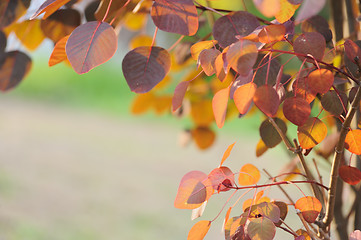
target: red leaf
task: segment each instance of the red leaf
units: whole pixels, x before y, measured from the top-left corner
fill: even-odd
[[[257,89],[254,95],[253,100],[257,107],[266,115],[270,117],[273,117],[277,112],[280,103],[279,101],[279,97],[277,93],[274,88],[268,85],[263,85]]]
[[[97,66],[102,64],[110,59],[114,54],[117,48],[117,37],[115,32],[111,25],[107,23],[103,22],[99,22],[93,21],[84,24],[78,27],[73,31],[68,40],[66,46],[66,50],[67,56],[73,68],[78,74],[82,74],[87,72]]]
[[[361,171],[357,168],[350,166],[349,166],[344,165],[339,168],[339,174],[342,180],[346,182],[351,185],[355,185],[359,183],[361,180]]]
[[[295,208],[301,211],[302,215],[304,218],[308,223],[312,223],[315,222],[316,219],[320,212],[322,208],[322,206],[320,202],[317,198],[310,196],[309,196],[298,199],[295,204]]]
[[[204,238],[208,231],[211,225],[211,221],[202,220],[202,221],[197,222],[191,229],[189,232],[187,240],[200,240],[204,239]]]
[[[234,144],[229,145],[227,149],[224,153],[221,161],[220,165],[221,167],[224,162],[229,156],[236,142],[232,143]]]
[[[283,104],[283,112],[285,117],[291,122],[298,126],[300,126],[304,125],[309,117],[311,112],[311,108],[307,101],[299,97],[290,97],[285,100]]]
[[[256,84],[252,83],[247,83],[247,84],[240,86],[234,93],[233,98],[236,106],[238,110],[241,114],[245,114],[248,110],[251,104],[255,93],[257,88]]]
[[[170,54],[164,49],[160,47],[145,47],[139,47],[127,53],[123,60],[122,67],[124,76],[131,90],[132,91],[138,93],[145,93],[149,91],[154,87],[166,76],[170,69],[171,61]]]
[[[31,69],[32,63],[31,59],[24,53],[19,51],[11,51],[13,52],[8,52],[4,54],[0,54],[0,91],[7,91],[13,88],[18,85]]]
[[[315,98],[317,94],[317,92],[316,92],[308,86],[307,81],[305,77],[301,77],[303,78],[298,78],[297,80],[293,82],[292,87],[293,90],[296,95],[296,97],[300,97],[304,99],[309,103],[311,103]]]
[[[309,54],[313,56],[314,58],[318,60],[322,60],[326,47],[326,43],[324,38],[320,33],[316,32],[306,32],[308,33],[301,34],[294,42],[294,51],[297,53],[305,54],[305,55]],[[298,56],[298,58],[302,61],[306,58],[302,56]],[[307,59],[307,61],[312,63],[315,61],[312,59]]]
[[[361,60],[361,50],[358,45],[351,40],[349,39],[347,39],[344,44],[345,52],[347,56],[353,63],[357,64],[357,62],[355,60],[356,58],[359,63]]]
[[[30,20],[34,19],[35,18],[39,15],[45,12],[43,19],[45,19],[57,10],[71,0],[46,0],[39,8],[30,18]]]
[[[318,93],[324,94],[329,91],[332,86],[334,81],[334,77],[332,72],[330,70],[324,69],[316,69],[316,70],[312,72],[308,75],[306,79],[306,83],[311,90]]]
[[[260,25],[259,22],[255,16],[247,12],[243,11],[239,11],[237,12],[233,12],[225,16],[220,17],[214,24],[213,29],[213,35],[216,40],[218,40],[219,45],[223,48],[228,46],[233,43],[238,41],[236,36],[242,36],[240,37],[246,36],[249,34]]]
[[[211,182],[208,178],[207,174],[199,171],[192,171],[184,175],[180,183],[177,194],[174,204],[176,208],[185,209],[194,209],[200,206],[212,196],[213,190]]]
[[[160,29],[167,32],[177,33],[183,35],[193,35],[197,32],[198,28],[198,16],[196,7],[194,5],[192,0],[155,0],[152,7],[151,12],[151,16],[155,25]]]
[[[361,155],[361,130],[357,129],[356,129],[348,132],[345,139],[345,148],[351,152],[357,155]]]
[[[190,82],[188,81],[182,81],[176,86],[172,100],[172,105],[173,111],[175,111],[180,107],[181,107],[184,97]]]
[[[216,168],[209,173],[208,177],[210,180],[212,184],[214,190],[219,191],[227,191],[231,189],[228,187],[234,186],[235,182],[234,179],[234,175],[232,171],[227,167],[222,166],[218,168]]]
[[[213,113],[215,118],[216,123],[219,128],[221,128],[223,127],[226,115],[227,108],[229,96],[229,88],[225,88],[217,92],[214,96],[212,102]]]

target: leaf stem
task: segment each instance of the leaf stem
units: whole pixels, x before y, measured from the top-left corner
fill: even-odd
[[[290,184],[307,183],[319,185],[319,186],[324,188],[327,190],[329,190],[329,188],[315,181],[309,180],[300,180],[296,181],[283,181],[266,184],[258,185],[254,185],[239,187],[227,187],[229,188],[239,190],[247,189],[252,188],[259,188],[271,186],[286,185]]]

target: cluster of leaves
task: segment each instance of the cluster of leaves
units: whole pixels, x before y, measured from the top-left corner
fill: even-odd
[[[229,146],[220,165],[209,174],[195,171],[186,174],[181,181],[175,203],[177,208],[198,209],[194,215],[199,215],[208,200],[213,194],[231,190],[256,189],[287,184],[309,183],[316,196],[305,196],[295,201],[272,201],[260,191],[251,199],[243,203],[242,213],[230,219],[231,207],[225,216],[225,239],[274,239],[276,226],[288,232],[298,239],[327,237],[334,207],[335,184],[338,174],[347,184],[356,185],[361,181],[361,171],[351,165],[352,155],[361,155],[361,131],[351,126],[351,121],[360,108],[361,93],[359,89],[361,73],[361,42],[348,39],[335,43],[327,21],[323,17],[315,15],[323,8],[326,1],[298,0],[253,0],[253,4],[260,13],[258,17],[247,11],[236,11],[212,8],[208,1],[201,3],[191,0],[93,0],[81,12],[79,6],[84,1],[56,0],[46,0],[29,19],[22,18],[30,4],[30,0],[4,0],[0,4],[0,88],[3,92],[12,89],[25,77],[31,66],[31,59],[21,51],[6,52],[6,40],[13,32],[27,49],[33,50],[47,37],[56,44],[49,60],[49,67],[67,60],[76,73],[83,74],[109,60],[117,49],[118,35],[121,25],[133,30],[144,29],[148,14],[156,27],[153,38],[142,34],[133,39],[131,44],[132,50],[127,53],[122,62],[123,74],[131,91],[139,94],[133,103],[132,112],[139,114],[151,109],[160,114],[171,110],[178,115],[190,115],[195,126],[188,132],[199,148],[205,149],[212,145],[216,135],[211,128],[214,122],[220,129],[230,117],[248,115],[259,110],[265,117],[259,128],[261,139],[256,148],[257,156],[283,142],[289,150],[297,155],[300,161],[282,175],[302,175],[307,179],[303,181],[275,181],[262,185],[256,185],[260,178],[259,170],[251,164],[244,165],[238,173],[237,185],[234,172],[222,165],[234,145]],[[327,159],[334,154],[331,171],[330,187],[325,187],[320,180],[316,181],[305,162],[305,158],[315,147],[319,156]],[[181,35],[174,45],[167,49],[154,45],[158,29]],[[288,205],[293,205],[306,229],[295,231],[283,226],[288,210]],[[203,239],[213,221],[200,221],[190,231],[188,239]],[[297,126],[297,136],[292,143],[289,139],[287,129],[289,125]],[[171,75],[177,72],[187,71],[186,77],[180,81]],[[345,148],[349,151],[349,163],[340,160]],[[174,94],[170,95],[163,92],[164,88],[172,88],[174,82]],[[316,224],[322,231],[316,233],[312,224]],[[303,167],[304,173],[299,173],[298,164]],[[321,188],[329,190],[327,198]]]

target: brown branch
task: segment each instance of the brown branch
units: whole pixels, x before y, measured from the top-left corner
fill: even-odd
[[[344,145],[345,139],[347,134],[352,120],[358,108],[361,98],[361,91],[359,86],[356,94],[344,121],[341,128],[339,140],[336,146],[335,151],[334,157],[332,163],[332,167],[330,177],[330,181],[328,193],[328,198],[325,217],[323,220],[323,224],[322,228],[325,229],[330,225],[334,216],[335,200],[337,183],[338,175],[338,171],[343,154],[344,150]]]
[[[277,124],[274,120],[273,118],[269,117],[268,118],[269,122],[271,123],[278,133],[285,144],[288,150],[293,151],[291,152],[298,153],[296,152],[300,150],[292,146],[291,142],[289,140],[282,130],[281,130]]]

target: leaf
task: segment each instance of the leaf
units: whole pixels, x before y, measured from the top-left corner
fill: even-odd
[[[228,67],[230,67],[236,71],[240,74],[244,76],[247,76],[250,71],[255,63],[257,59],[258,54],[258,50],[255,44],[252,42],[248,40],[242,40],[242,39],[237,42],[232,44],[228,50],[226,54],[226,58],[228,65]]]
[[[304,0],[299,10],[295,20],[296,22],[296,24],[303,21],[304,20],[316,15],[321,11],[324,6],[326,2],[326,0],[316,0],[318,1],[310,0]]]
[[[261,138],[257,144],[256,149],[256,157],[259,157],[263,155],[268,149],[268,148],[262,140]]]
[[[216,49],[204,49],[199,55],[199,62],[204,72],[207,76],[210,76],[214,74],[215,73],[215,69],[214,67],[216,58],[220,53],[220,51]]]
[[[24,53],[19,51],[12,51],[0,55],[0,90],[4,92],[9,90],[13,88],[18,85],[31,69],[32,63],[31,59]]]
[[[203,50],[213,48],[217,43],[217,41],[215,40],[207,40],[209,41],[204,41],[198,42],[192,45],[190,49],[192,57],[194,60],[198,60],[199,55]]]
[[[45,20],[42,20],[40,25],[43,32],[46,37],[51,39],[55,43],[64,37],[70,34],[80,25],[81,21],[81,17],[80,13],[76,10],[72,9],[60,9],[55,12]]]
[[[274,237],[276,232],[276,228],[273,222],[269,219],[265,217],[261,217],[257,218],[253,218],[248,220],[246,226],[246,232],[251,239],[254,240],[272,240]]]
[[[65,47],[67,42],[70,35],[67,35],[56,43],[52,52],[51,56],[50,56],[48,64],[50,67],[55,65],[65,60],[67,60],[67,57]]]
[[[349,39],[347,39],[344,44],[345,53],[347,56],[353,63],[358,64],[361,60],[361,50],[359,46],[351,40]],[[357,61],[357,62],[355,61],[356,59]]]
[[[283,111],[284,115],[289,121],[298,126],[301,126],[305,124],[311,113],[311,108],[308,102],[305,100],[299,97],[289,97],[284,101],[283,106]]]
[[[202,221],[197,222],[191,229],[189,232],[187,240],[200,240],[204,239],[204,238],[208,231],[211,225],[211,221],[202,220]]]
[[[191,105],[191,117],[195,124],[199,126],[209,126],[214,120],[214,118],[211,101],[205,99],[196,102],[192,102]]]
[[[350,236],[349,240],[361,240],[361,232],[360,230],[357,230],[353,231],[350,235]]]
[[[132,49],[143,46],[151,46],[153,41],[152,37],[151,37],[147,35],[142,34],[132,38],[132,40],[130,42],[130,49]]]
[[[254,3],[257,8],[265,17],[270,18],[275,16],[280,10],[280,0],[253,0]]]
[[[229,156],[236,142],[232,143],[234,144],[229,145],[225,152],[224,152],[220,165],[221,167],[224,162]]]
[[[234,179],[234,175],[232,171],[227,167],[222,166],[212,170],[208,176],[208,177],[212,184],[213,189],[219,192],[220,191],[227,191],[232,189],[228,187],[233,187],[235,183]]]
[[[35,18],[41,14],[45,12],[43,19],[45,19],[50,16],[50,15],[56,11],[62,6],[71,0],[46,0],[39,8],[30,18],[30,20],[34,19]]]
[[[297,133],[299,142],[301,147],[305,149],[309,149],[312,148],[318,144],[326,137],[327,133],[327,127],[322,121],[315,117],[313,118],[309,118],[303,126],[299,126],[298,128],[298,132]]]
[[[4,0],[0,1],[0,30],[3,29],[8,26],[17,21],[21,16],[25,14],[27,9],[29,8],[30,2],[29,0]]]
[[[226,115],[228,102],[229,96],[229,88],[225,88],[217,92],[214,96],[212,102],[212,107],[215,120],[218,127],[221,128],[223,127]]]
[[[259,41],[263,43],[268,43],[277,42],[283,40],[286,32],[286,29],[284,25],[278,24],[273,24],[267,26],[262,29],[258,36],[259,36]]]
[[[258,169],[258,168],[251,164],[246,164],[244,165],[243,165],[240,171],[238,181],[240,185],[244,186],[253,185],[257,183],[260,179],[260,173]]]
[[[79,74],[85,73],[89,71],[95,67],[104,63],[110,59],[114,54],[117,48],[117,37],[115,32],[113,28],[107,23],[103,22],[99,22],[93,21],[84,24],[78,27],[73,31],[68,40],[66,44],[66,50],[67,56],[74,70]]]
[[[164,49],[160,47],[145,47],[139,47],[127,53],[123,60],[122,65],[123,73],[128,85],[133,92],[138,93],[145,93],[149,91],[154,87],[166,76],[170,69],[171,61],[169,53]]]
[[[104,2],[105,1],[95,0],[89,3],[88,3],[84,10],[84,14],[87,22],[94,21],[98,20],[95,17],[95,13],[98,8],[101,2],[103,4]]]
[[[282,139],[277,131],[268,119],[265,119],[261,124],[259,129],[261,138],[262,140],[268,148],[272,148],[278,145],[282,140]],[[287,127],[286,125],[281,119],[277,118],[274,119],[275,122],[282,131],[285,135],[287,131]]]
[[[199,149],[203,150],[209,148],[214,142],[215,138],[215,134],[210,128],[206,127],[198,127],[191,131],[191,133],[193,138],[195,142]]]
[[[277,112],[280,103],[279,101],[279,97],[277,93],[274,88],[268,85],[263,85],[257,89],[253,97],[253,100],[256,106],[266,115],[270,117],[274,117]]]
[[[311,103],[315,98],[317,94],[314,90],[309,87],[307,81],[305,77],[301,77],[303,78],[298,78],[297,80],[293,82],[292,87],[294,94],[295,92],[296,97],[299,97],[304,99],[309,103]]]
[[[326,47],[326,43],[324,38],[320,33],[316,32],[306,32],[297,37],[295,41],[294,42],[294,52],[299,53],[307,55],[312,55],[315,59],[320,60],[322,60]],[[297,57],[302,61],[306,60],[305,59],[305,57],[301,56]],[[314,59],[307,59],[306,61],[312,63],[314,63]]]
[[[225,225],[224,229],[225,237],[226,240],[236,239],[239,240],[250,240],[244,233],[244,229],[243,229],[246,218],[242,217],[234,217],[230,219],[229,219]],[[244,237],[239,239],[233,237],[240,231],[242,232],[241,237]]]
[[[167,32],[176,33],[183,35],[187,35],[192,36],[197,32],[198,28],[198,16],[196,7],[194,5],[192,0],[155,0],[151,9],[151,16],[155,25],[160,29]]]
[[[304,230],[302,229],[297,230],[296,233],[300,236],[294,240],[312,240],[308,233]],[[304,238],[299,238],[299,237],[303,237]]]
[[[125,14],[121,11],[122,14],[119,13],[119,9],[123,9],[124,6],[127,1],[128,0],[102,0],[99,5],[99,6],[94,14],[95,19],[98,21],[102,21],[105,15],[106,15],[105,22],[109,22],[108,23],[114,19],[114,23],[112,24],[116,25],[119,23],[120,19],[123,19]]]
[[[332,72],[330,70],[326,69],[315,69],[317,70],[313,71],[307,76],[306,81],[307,84],[312,91],[319,93],[324,94],[329,91],[332,86],[334,81],[334,77]]]
[[[188,88],[190,82],[188,81],[182,81],[176,86],[172,100],[172,106],[173,112],[177,110],[180,106],[181,107],[185,94]]]
[[[191,220],[193,221],[194,220],[202,216],[206,207],[207,203],[207,201],[205,201],[201,206],[197,208],[192,210]]]
[[[219,80],[223,82],[227,77],[229,75],[229,71],[225,72],[224,65],[223,55],[224,56],[225,56],[224,49],[223,53],[219,54],[216,58],[214,63],[214,67],[216,75]]]
[[[324,17],[317,15],[303,21],[301,27],[302,32],[318,32],[323,35],[326,41],[327,42],[331,41],[333,36],[332,32],[329,27],[329,25],[327,21]]]
[[[269,202],[262,202],[258,204],[257,205],[257,213],[261,214],[261,216],[266,217],[275,223],[279,222],[280,218],[280,210],[276,204]],[[251,210],[251,214],[253,215],[253,213]]]
[[[155,98],[154,94],[150,93],[147,93],[143,94],[137,94],[132,103],[131,109],[131,113],[137,115],[137,114],[141,114],[149,110],[154,104],[156,98]]]
[[[359,183],[361,180],[361,171],[357,168],[350,166],[349,166],[344,165],[339,168],[339,174],[342,180],[346,182],[351,185],[355,185]]]
[[[40,20],[36,19],[34,20],[26,20],[22,22],[14,24],[14,31],[17,37],[26,48],[30,50],[34,50],[42,43],[45,38],[40,26]]]
[[[260,25],[259,22],[255,16],[247,12],[243,11],[237,11],[221,17],[217,19],[213,26],[213,36],[218,42],[221,47],[224,48],[232,44],[233,43],[238,41],[237,36],[243,37],[248,35]]]
[[[312,223],[315,222],[316,219],[320,212],[322,208],[322,206],[320,202],[317,198],[310,196],[305,196],[307,197],[303,197],[297,200],[295,204],[295,208],[301,211],[303,217],[308,223]]]
[[[281,23],[283,23],[287,21],[292,17],[299,6],[300,5],[295,5],[290,3],[286,0],[280,0],[281,7],[279,12],[275,15],[277,21]]]
[[[332,90],[330,90],[323,95],[321,101],[322,106],[325,110],[329,112],[335,116],[339,116],[340,115],[345,111],[346,111],[347,101],[347,96],[345,93],[341,92],[339,92],[339,96],[336,91]]]
[[[206,201],[210,198],[213,192],[213,189],[210,181],[205,173],[198,171],[191,171],[183,176],[180,183],[174,205],[176,208],[185,209],[194,209],[199,207]]]
[[[281,225],[283,221],[286,217],[288,212],[288,206],[285,202],[279,201],[273,201],[272,203],[276,205],[277,205],[277,206],[280,211],[280,218],[279,216],[280,220],[277,222],[275,222],[275,224],[277,227]]]
[[[257,68],[255,71],[254,81],[253,81],[257,86],[261,86],[267,83],[268,85],[273,86],[276,82],[278,74],[281,68],[281,65],[279,61],[275,58],[273,58],[270,62],[268,57],[265,58],[264,55],[259,55],[257,61],[255,65]]]
[[[356,129],[348,132],[345,139],[345,148],[351,152],[357,155],[361,155],[361,130],[357,129]]]
[[[257,88],[256,84],[252,83],[247,83],[247,84],[240,86],[234,93],[233,98],[236,106],[238,110],[241,114],[245,114],[248,110],[251,104],[255,93]]]

